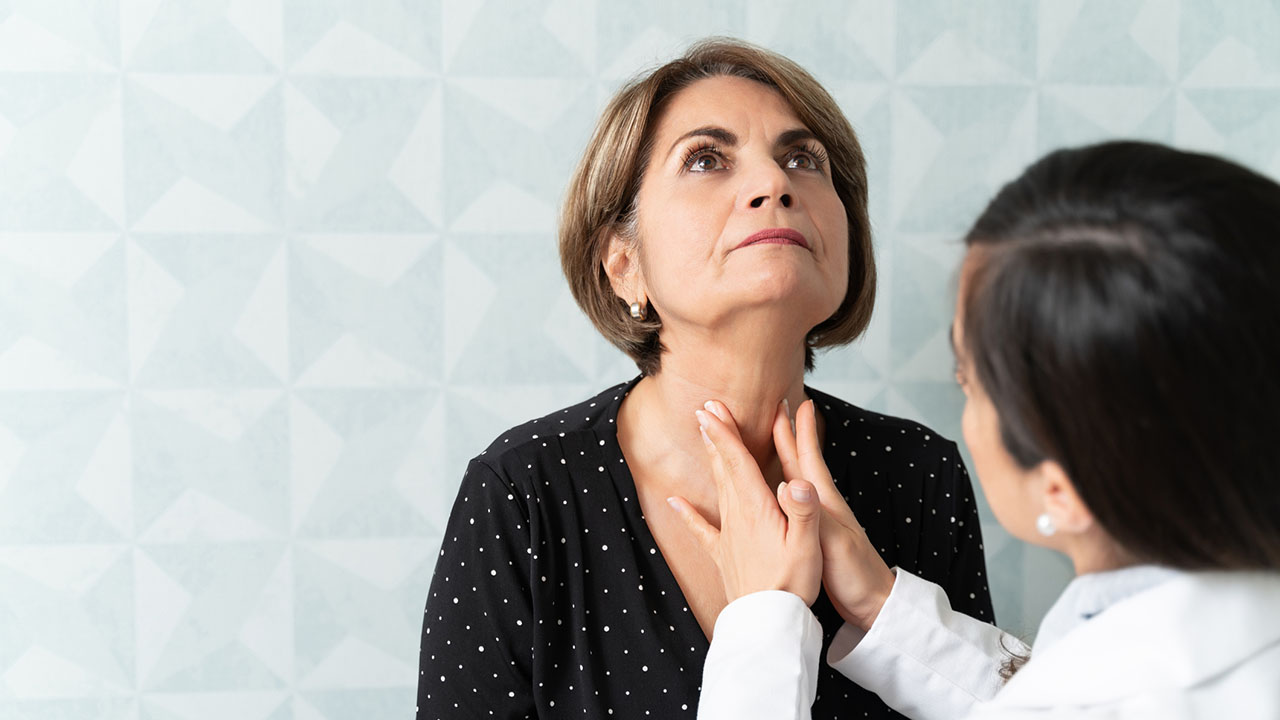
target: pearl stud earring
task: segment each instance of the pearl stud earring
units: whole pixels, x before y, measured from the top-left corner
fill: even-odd
[[[1041,513],[1036,520],[1036,528],[1044,537],[1052,536],[1056,531],[1056,527],[1052,519],[1048,513]]]

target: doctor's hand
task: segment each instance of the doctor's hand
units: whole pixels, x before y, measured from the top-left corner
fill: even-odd
[[[797,595],[809,606],[816,600],[822,577],[822,557],[819,539],[820,506],[812,484],[802,479],[779,485],[777,497],[771,492],[753,457],[741,441],[733,418],[722,403],[711,401],[697,414],[706,450],[710,458],[718,494],[720,529],[715,529],[685,498],[673,497],[667,500],[680,515],[686,526],[719,567],[728,602],[751,593],[766,590],[784,590]]]
[[[879,613],[893,586],[895,577],[868,539],[865,532],[834,482],[823,459],[813,400],[808,400],[797,409],[794,428],[784,415],[776,420],[773,427],[774,443],[782,464],[784,478],[794,485],[798,477],[810,481],[816,489],[823,511],[820,536],[823,556],[823,585],[834,606],[845,621],[867,631]]]

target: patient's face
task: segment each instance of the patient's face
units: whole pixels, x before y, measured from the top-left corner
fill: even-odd
[[[744,310],[780,313],[803,332],[829,317],[843,300],[848,284],[848,224],[845,209],[834,187],[826,151],[777,91],[754,81],[733,77],[714,77],[695,82],[670,98],[657,122],[651,155],[637,199],[640,270],[648,299],[663,318],[664,334],[674,326],[702,329],[743,317]],[[783,231],[748,243],[758,232],[772,229]]]

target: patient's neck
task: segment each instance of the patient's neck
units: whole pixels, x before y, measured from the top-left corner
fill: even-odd
[[[698,494],[713,500],[715,490],[708,459],[694,413],[710,400],[721,401],[731,412],[744,443],[773,487],[782,479],[772,437],[772,427],[779,403],[787,398],[791,414],[804,400],[804,347],[797,343],[785,352],[771,344],[767,351],[750,354],[731,349],[701,348],[699,352],[664,352],[661,370],[640,380],[624,402],[619,417],[619,435],[629,463],[665,473],[681,486],[682,493],[693,502]]]

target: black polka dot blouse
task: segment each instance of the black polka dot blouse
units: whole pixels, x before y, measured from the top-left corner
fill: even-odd
[[[641,515],[633,480],[617,440],[616,421],[619,405],[636,379],[582,403],[520,426],[504,434],[469,464],[445,532],[426,606],[421,647],[417,720],[464,718],[695,718],[703,662],[709,645]],[[975,499],[956,445],[917,423],[869,412],[812,389],[806,389],[826,421],[825,459],[837,483],[885,561],[943,586],[956,609],[983,620],[993,621]],[[900,718],[872,694],[823,665],[813,718]],[[812,608],[825,630],[824,651],[843,621],[823,594]]]

